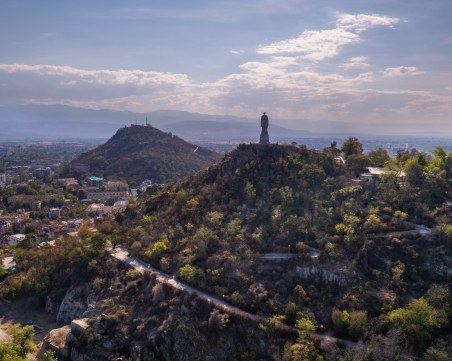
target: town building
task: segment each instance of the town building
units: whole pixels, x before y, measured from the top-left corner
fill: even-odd
[[[129,192],[127,191],[104,191],[106,192],[98,191],[90,191],[86,192],[86,194],[87,199],[96,200],[108,200],[112,199],[123,200],[129,197]]]
[[[50,167],[41,167],[39,168],[38,168],[33,171],[33,176],[35,179],[46,180],[50,179],[52,172]]]
[[[120,181],[107,181],[104,185],[104,189],[107,191],[129,191],[129,186],[127,183]]]
[[[49,218],[52,219],[56,219],[60,217],[61,215],[61,210],[58,208],[51,208],[49,211]]]
[[[368,167],[368,171],[364,173],[361,173],[359,177],[359,181],[362,183],[373,182],[382,181],[382,177],[385,175],[396,175],[399,180],[399,181],[404,179],[406,173],[402,172],[399,174],[392,170],[388,170],[381,167]]]
[[[113,212],[113,208],[114,207],[102,205],[104,204],[92,203],[94,204],[89,205],[85,211],[86,212],[84,212],[86,216],[101,216],[112,213]]]
[[[59,186],[68,187],[80,186],[76,178],[59,178],[55,180],[55,184]]]
[[[103,187],[105,181],[104,178],[99,177],[95,176],[91,176],[89,177],[88,177],[86,182],[88,186],[96,187],[98,188],[102,188],[102,185]]]

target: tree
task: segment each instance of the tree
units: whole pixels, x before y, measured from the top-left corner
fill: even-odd
[[[372,233],[376,233],[380,231],[382,226],[382,223],[380,219],[377,215],[373,214],[370,214],[367,219],[363,225],[363,229],[368,232]]]
[[[84,191],[86,190],[80,189],[77,194],[77,196],[79,200],[86,199],[87,193]]]
[[[345,231],[345,234],[344,239],[348,244],[352,244],[358,240],[359,238],[359,233],[360,229],[359,225],[360,221],[360,218],[352,214],[347,214],[345,215],[344,216],[344,222],[345,223],[336,225],[336,230],[341,231]]]
[[[357,176],[365,170],[369,165],[369,162],[368,157],[362,154],[352,154],[346,157],[346,165],[349,171],[355,176]]]
[[[396,288],[402,288],[404,284],[403,279],[406,267],[404,263],[399,260],[397,260],[394,264],[394,265],[391,270],[392,272],[392,279],[393,283]]]
[[[363,336],[367,328],[367,312],[365,311],[351,311],[350,314],[350,319],[348,329],[349,335],[356,339],[357,339]]]
[[[336,141],[332,141],[330,144],[330,146],[324,150],[331,152],[332,155],[334,156],[338,156],[340,153],[340,151],[337,147],[337,143]]]
[[[299,309],[296,303],[294,302],[288,302],[288,304],[287,304],[284,312],[287,317],[288,320],[292,322],[295,321],[296,316],[299,310]]]
[[[295,298],[299,304],[306,300],[306,292],[302,286],[301,285],[297,285],[294,289],[293,291]]]
[[[0,280],[2,280],[8,273],[8,271],[4,268],[2,264],[0,264]]]
[[[423,350],[429,345],[434,329],[440,326],[437,311],[423,298],[412,300],[406,307],[397,309],[389,313],[388,317],[391,322],[401,327],[407,336],[408,341],[416,348]]]
[[[154,243],[150,249],[145,252],[145,255],[153,260],[157,260],[168,248],[169,244],[169,241],[166,235],[163,235],[160,240]]]
[[[310,333],[316,330],[316,326],[313,320],[310,319],[307,315],[303,313],[299,313],[296,323],[296,327],[298,331],[298,338],[297,342],[290,347],[288,358],[291,361],[308,361],[312,360],[319,361],[324,359],[319,353],[315,346],[314,342],[308,337]]]
[[[36,351],[36,346],[33,341],[34,330],[33,326],[25,326],[23,329],[15,327],[12,331],[12,335],[13,341],[0,345],[0,360],[11,361],[25,361],[28,353]]]
[[[179,275],[180,279],[187,282],[188,283],[193,284],[196,278],[197,271],[195,267],[189,264],[186,264],[179,269]]]
[[[376,166],[383,167],[390,158],[390,157],[386,149],[381,148],[377,148],[377,149],[370,151],[367,155],[367,156],[369,160],[369,164],[372,166]]]
[[[446,352],[448,351],[438,349],[430,346],[424,354],[424,360],[429,361],[448,361],[450,360],[449,356],[451,355]]]
[[[333,325],[334,332],[338,335],[342,335],[346,334],[350,323],[350,313],[346,310],[341,311],[337,309],[333,309],[331,314],[331,318]]]
[[[406,181],[411,185],[416,187],[420,187],[423,185],[425,177],[424,173],[423,168],[418,162],[416,159],[411,159],[405,163],[405,165]]]
[[[342,152],[344,152],[345,156],[347,157],[351,155],[362,154],[363,152],[363,148],[362,144],[358,139],[358,138],[353,137],[349,137],[348,139],[344,141],[341,148]]]
[[[58,361],[56,357],[55,356],[54,352],[50,350],[47,350],[39,359],[39,361]]]

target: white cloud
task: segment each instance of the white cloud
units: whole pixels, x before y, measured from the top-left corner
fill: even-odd
[[[331,29],[333,30],[311,31],[305,31],[297,38],[290,39],[277,42],[258,48],[257,52],[263,54],[279,54],[284,53],[301,54],[305,54],[303,57],[308,60],[315,61],[321,61],[336,56],[342,47],[349,44],[359,42],[359,37],[358,35],[343,29]]]
[[[337,72],[322,73],[305,67],[300,64],[303,58],[295,56],[273,56],[265,61],[252,61],[244,63],[240,68],[243,72],[231,74],[214,82],[207,83],[191,81],[186,75],[128,70],[113,71],[107,70],[86,70],[63,66],[14,64],[0,64],[0,81],[3,77],[12,85],[0,94],[4,102],[10,101],[13,96],[20,97],[22,102],[35,102],[60,103],[92,107],[101,107],[144,111],[167,108],[223,114],[252,115],[256,109],[262,106],[261,101],[275,112],[288,117],[307,117],[315,119],[327,119],[333,116],[346,119],[349,114],[345,111],[352,99],[361,99],[364,95],[373,96],[366,87],[373,83],[376,75],[374,72],[365,72],[349,77]],[[20,81],[28,74],[33,76],[31,81]],[[366,61],[361,57],[353,61]],[[15,85],[16,91],[11,90]]]
[[[369,15],[365,14],[359,14],[355,15],[349,14],[339,14],[337,18],[337,24],[338,28],[340,28],[359,33],[376,26],[383,26],[393,28],[395,24],[400,22],[400,18],[393,18],[376,14]]]
[[[359,34],[365,30],[369,29],[376,26],[383,26],[390,27],[399,22],[399,19],[376,15],[370,15],[360,14],[356,15],[344,14],[339,14],[337,18],[337,27],[333,29],[314,31],[305,31],[296,38],[287,39],[259,47],[257,52],[261,54],[273,55],[286,53],[295,54],[303,54],[304,59],[316,62],[322,61],[336,56],[344,46],[361,41]]]
[[[424,73],[417,68],[418,67],[410,66],[402,66],[398,67],[393,67],[387,68],[381,72],[384,77],[390,77],[409,76],[422,74]]]
[[[371,65],[366,62],[367,61],[367,57],[362,56],[360,57],[353,57],[348,59],[348,61],[341,66],[342,68],[351,69],[362,69],[366,68],[370,66]]]
[[[344,47],[362,41],[362,32],[375,26],[393,27],[400,20],[377,15],[337,15],[337,27],[332,29],[302,32],[299,37],[281,41],[259,47],[256,54],[234,48],[230,49],[231,54],[245,54],[250,57],[231,74],[211,82],[198,82],[183,74],[135,70],[86,70],[68,66],[16,64],[0,64],[0,85],[0,98],[2,103],[61,103],[85,107],[143,111],[162,109],[175,109],[216,114],[229,114],[243,116],[255,116],[259,110],[271,111],[272,117],[299,119],[330,119],[351,122],[357,120],[378,122],[383,119],[409,119],[415,114],[418,119],[430,119],[429,114],[438,118],[451,113],[452,74],[438,73],[436,80],[432,81],[432,73],[427,77],[408,77],[424,73],[415,66],[380,67],[376,64],[370,65],[367,56],[356,56],[336,62],[318,63],[336,57]]]
[[[74,85],[75,82],[94,84],[126,85],[131,84],[138,86],[143,86],[169,84],[183,85],[188,83],[188,77],[184,74],[180,74],[157,72],[147,72],[139,70],[84,70],[68,66],[40,65],[14,64],[0,64],[0,72],[11,73],[29,73],[42,76],[70,77],[68,85]]]

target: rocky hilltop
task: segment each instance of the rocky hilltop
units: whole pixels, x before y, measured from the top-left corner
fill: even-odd
[[[106,177],[112,176],[124,179],[134,184],[145,179],[151,179],[157,183],[164,183],[171,182],[192,174],[207,167],[219,159],[219,155],[207,149],[191,144],[172,134],[163,132],[151,126],[132,125],[118,130],[115,135],[102,145],[81,155],[70,163],[61,173],[65,176],[74,175],[78,176],[88,173]]]

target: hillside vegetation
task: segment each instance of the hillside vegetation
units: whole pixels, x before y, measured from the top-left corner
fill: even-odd
[[[314,152],[303,147],[243,145],[225,157],[222,162],[195,176],[153,191],[136,207],[131,207],[120,222],[127,227],[124,238],[135,255],[195,286],[209,291],[244,309],[294,325],[299,317],[306,314],[323,329],[352,340],[363,339],[368,343],[368,360],[379,359],[380,346],[393,341],[393,356],[401,352],[417,355],[447,343],[450,332],[451,300],[447,283],[451,266],[451,213],[441,204],[451,189],[452,157],[439,149],[433,158],[418,152],[402,154],[392,159],[381,149],[365,156],[358,140],[351,138],[343,146],[347,165],[343,165],[334,157],[339,151],[334,144],[323,152]],[[369,165],[377,165],[383,162],[393,171],[374,182],[360,183],[352,179]],[[262,255],[275,252],[294,254],[280,261]],[[416,222],[434,229],[420,234],[415,228]],[[441,346],[441,352],[448,352]]]
[[[219,159],[219,155],[204,148],[186,142],[170,133],[166,133],[150,126],[133,126],[125,127],[118,130],[115,135],[104,144],[81,155],[70,163],[62,172],[63,176],[81,175],[87,173],[105,177],[114,177],[124,179],[135,185],[146,179],[151,179],[157,183],[163,183],[172,182],[194,173],[207,167]]]
[[[68,324],[73,318],[87,317],[85,330],[74,337],[68,347],[89,359],[195,360],[279,360],[283,361],[322,360],[352,361],[407,360],[445,361],[452,358],[452,300],[450,286],[452,263],[452,212],[449,202],[452,189],[452,155],[438,148],[432,156],[412,150],[390,158],[381,148],[364,156],[359,140],[350,137],[339,150],[334,143],[322,152],[310,150],[303,146],[241,145],[217,164],[173,184],[152,187],[136,201],[131,201],[123,214],[96,219],[93,233],[85,223],[79,230],[79,240],[68,238],[45,248],[16,251],[17,272],[1,276],[0,296],[38,295],[49,309]],[[122,243],[136,256],[180,280],[267,320],[257,323],[214,306],[203,298],[172,287],[111,258],[105,248],[107,240],[114,245]],[[389,172],[368,183],[355,178],[367,167],[383,164]],[[345,163],[338,155],[342,152]]]

